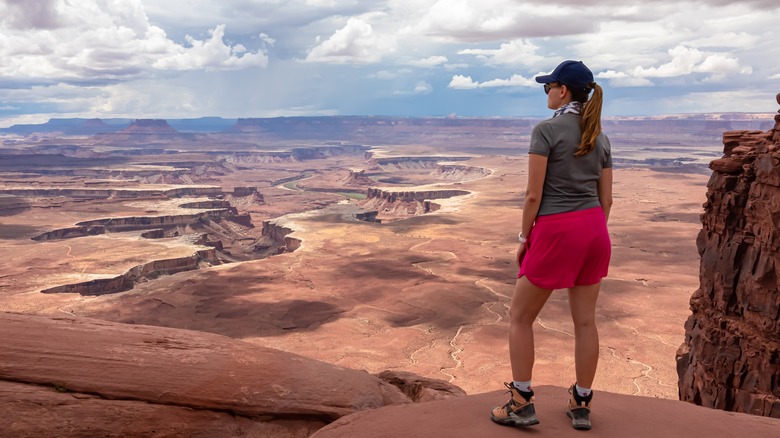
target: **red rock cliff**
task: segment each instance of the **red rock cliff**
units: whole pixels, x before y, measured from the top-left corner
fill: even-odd
[[[677,355],[680,399],[702,405],[727,410],[780,418],[780,278],[776,269],[780,266],[780,114],[773,130],[767,131],[731,131],[724,134],[724,157],[710,163],[713,174],[708,184],[707,200],[702,217],[703,228],[698,236],[697,245],[701,256],[700,287],[691,298],[692,314],[686,323],[686,338]]]

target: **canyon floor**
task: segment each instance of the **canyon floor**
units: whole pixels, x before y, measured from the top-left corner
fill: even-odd
[[[240,153],[220,162],[220,171],[201,170],[200,179],[185,181],[174,162],[153,177],[129,165],[150,165],[163,159],[134,156],[133,163],[123,163],[124,173],[73,176],[73,172],[48,173],[6,168],[0,175],[0,189],[29,204],[0,214],[0,247],[5,255],[0,263],[0,311],[55,315],[69,314],[126,323],[165,326],[215,333],[373,373],[392,368],[449,381],[471,394],[497,390],[510,376],[507,342],[508,307],[517,272],[514,260],[527,170],[527,156],[517,147],[504,143],[481,155],[473,144],[468,149],[422,143],[402,145],[377,145],[337,155],[294,160],[250,159]],[[609,224],[613,253],[609,276],[604,282],[597,311],[601,343],[600,364],[594,388],[617,393],[677,399],[675,352],[683,341],[690,297],[699,285],[699,260],[695,244],[708,176],[700,171],[685,172],[623,165],[615,168],[615,202]],[[45,288],[119,275],[142,263],[188,256],[207,247],[187,235],[201,233],[191,224],[178,235],[149,241],[137,230],[37,241],[31,238],[84,221],[110,217],[183,215],[178,198],[147,196],[136,198],[78,199],[64,195],[19,195],[20,188],[84,188],[89,180],[101,187],[168,190],[195,184],[218,188],[240,214],[248,214],[256,228],[222,222],[222,234],[234,236],[225,245],[235,249],[261,238],[260,223],[266,221],[293,232],[283,237],[299,241],[299,247],[269,257],[202,264],[190,271],[144,278],[127,291],[94,296],[71,293],[41,293]],[[537,320],[535,384],[566,387],[574,380],[573,335],[565,290],[555,292]],[[372,186],[390,192],[442,192],[429,213],[389,203],[372,204],[362,193]],[[255,186],[263,199],[228,196],[235,187]],[[356,219],[357,214],[377,206],[380,223]],[[185,156],[191,162],[210,163],[202,149]],[[206,202],[209,197],[201,194],[185,202]],[[186,213],[213,210],[206,206]]]

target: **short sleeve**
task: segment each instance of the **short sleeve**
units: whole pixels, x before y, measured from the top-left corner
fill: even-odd
[[[552,128],[546,120],[536,125],[533,129],[531,137],[529,153],[549,157],[551,150]]]
[[[612,168],[613,166],[611,154],[611,145],[609,140],[606,135],[602,134],[603,140],[604,156],[602,166],[602,168]]]

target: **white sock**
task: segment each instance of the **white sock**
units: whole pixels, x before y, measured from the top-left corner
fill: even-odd
[[[590,394],[591,390],[590,388],[583,388],[578,385],[575,385],[575,388],[580,397],[586,397]]]
[[[528,381],[513,381],[513,386],[517,389],[524,392],[530,392],[531,381],[530,380]]]

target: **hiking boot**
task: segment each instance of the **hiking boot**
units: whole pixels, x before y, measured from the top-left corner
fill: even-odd
[[[568,389],[571,396],[568,402],[567,413],[568,417],[572,419],[572,425],[574,429],[581,430],[590,430],[592,426],[590,418],[590,405],[593,395],[593,391],[590,392],[587,397],[580,396],[576,389],[574,384]]]
[[[534,402],[533,398],[534,394],[532,390],[527,392],[518,390],[512,383],[504,383],[509,390],[511,396],[509,400],[504,406],[496,407],[491,411],[491,419],[498,424],[517,427],[522,427],[534,425],[539,423],[535,413]]]

